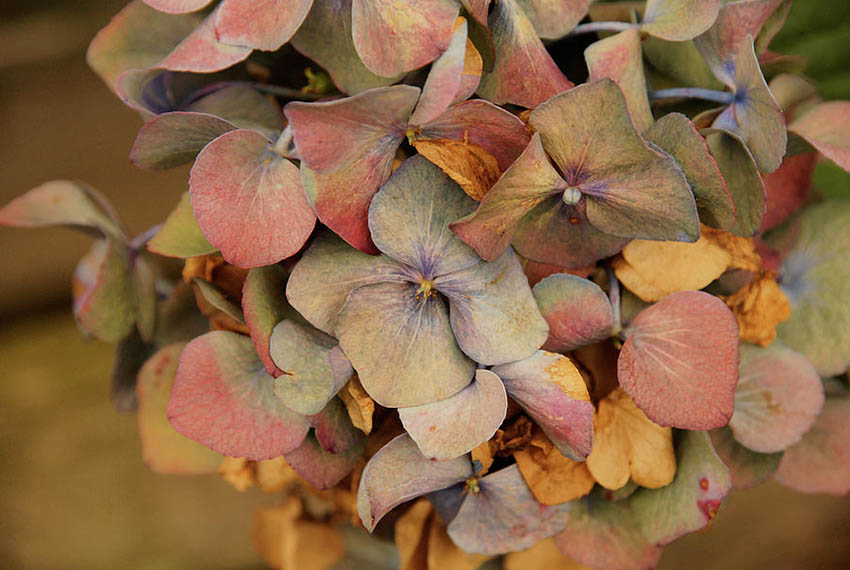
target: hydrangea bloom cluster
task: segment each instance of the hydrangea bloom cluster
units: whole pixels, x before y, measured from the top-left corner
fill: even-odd
[[[771,478],[803,492],[850,492],[850,263],[850,204],[810,192],[812,167],[820,155],[850,170],[850,102],[821,102],[794,59],[769,50],[791,6],[790,0],[665,0],[591,5],[591,0],[132,0],[91,43],[88,62],[115,93],[145,119],[131,151],[134,164],[158,170],[193,162],[188,189],[163,224],[132,238],[100,193],[80,183],[56,180],[34,189],[0,209],[0,223],[15,226],[69,225],[98,235],[74,275],[74,315],[86,334],[118,345],[111,392],[118,408],[137,410],[145,460],[158,473],[221,473],[239,487],[253,483],[284,496],[283,505],[257,514],[258,544],[270,565],[281,568],[327,568],[373,549],[369,565],[412,569],[493,567],[641,569],[655,566],[665,544],[708,525],[731,488],[747,488]],[[388,551],[378,542],[389,538],[399,547]],[[182,277],[175,277],[174,260],[183,260]]]

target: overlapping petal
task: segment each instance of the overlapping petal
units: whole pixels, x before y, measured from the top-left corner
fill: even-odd
[[[447,399],[415,407],[399,409],[399,417],[407,432],[416,443],[423,454],[433,460],[442,460],[451,459],[467,453],[480,444],[490,439],[504,420],[507,407],[507,396],[501,379],[492,372],[482,369],[476,371],[474,380],[464,389]]]

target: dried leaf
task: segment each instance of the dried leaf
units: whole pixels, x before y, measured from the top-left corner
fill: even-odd
[[[663,487],[673,480],[676,470],[676,462],[673,448],[671,428],[656,425],[635,405],[634,401],[618,389],[600,401],[594,424],[595,435],[592,451],[586,463],[590,473],[605,488],[613,490],[621,488],[631,479],[640,486],[651,488]]]
[[[492,557],[480,554],[468,553],[457,546],[447,533],[446,524],[436,516],[432,516],[430,522],[428,533],[427,554],[427,570],[442,570],[446,569],[457,570],[475,570]]]
[[[549,439],[540,431],[536,431],[529,446],[513,454],[523,477],[536,499],[546,505],[556,505],[576,499],[589,493],[595,482],[588,469],[587,464],[573,461],[563,456]]]
[[[490,442],[484,442],[475,448],[470,452],[476,477],[480,477],[486,474],[492,465],[494,460]]]
[[[787,297],[776,282],[776,272],[766,272],[757,277],[747,285],[724,300],[732,311],[738,323],[741,340],[767,347],[776,337],[776,328],[778,324],[789,319],[791,315],[791,306]]]
[[[591,570],[589,567],[568,558],[559,551],[553,539],[546,539],[526,550],[507,554],[504,560],[504,570],[522,570],[535,569],[558,570]]]
[[[429,160],[438,166],[456,182],[462,187],[465,192],[475,200],[480,201],[500,177],[501,173],[497,160],[482,147],[471,142],[448,139],[417,139],[414,144],[417,150]]]
[[[664,241],[633,240],[624,248],[621,259],[617,260],[614,265],[617,276],[629,290],[645,301],[656,301],[668,294],[678,291],[702,289],[723,273],[732,261],[728,252],[702,235],[699,240],[693,243]]]
[[[292,483],[297,482],[299,478],[296,472],[287,463],[283,456],[277,458],[268,460],[260,461],[255,464],[255,470],[254,477],[258,486],[266,493],[273,494],[281,491]]]
[[[711,243],[726,250],[731,257],[729,268],[736,269],[740,269],[753,272],[760,272],[762,268],[761,258],[756,251],[754,239],[742,237],[733,234],[727,231],[715,229],[707,226],[702,226],[702,235]]]
[[[521,415],[512,422],[506,425],[504,429],[498,430],[489,443],[492,455],[498,457],[508,457],[515,452],[526,448],[530,443],[532,439],[532,434],[533,424],[526,416]]]
[[[224,457],[218,469],[218,473],[224,480],[232,485],[236,490],[241,492],[257,483],[255,469],[256,463],[243,458],[229,457]]]
[[[291,496],[284,505],[277,507],[263,507],[256,512],[254,522],[254,540],[256,548],[269,566],[281,570],[324,570],[331,567],[344,557],[344,547],[342,540],[334,527],[329,524],[316,522],[301,518],[303,508],[298,498]]]
[[[365,390],[359,380],[356,374],[351,377],[348,383],[338,394],[344,403],[350,419],[354,426],[362,431],[367,435],[371,433],[373,425],[373,416],[375,408],[375,403]]]
[[[427,539],[430,521],[433,517],[433,509],[430,502],[424,497],[415,502],[406,512],[397,519],[394,529],[394,540],[399,552],[400,561],[399,570],[427,570],[428,543]]]

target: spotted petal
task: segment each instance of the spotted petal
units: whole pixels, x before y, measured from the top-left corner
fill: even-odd
[[[538,502],[529,490],[516,465],[512,465],[497,472],[490,474],[479,480],[480,491],[467,495],[456,516],[448,526],[448,533],[457,546],[468,552],[492,555],[518,550],[523,550],[544,539],[552,536],[563,529],[571,505],[545,506]]]
[[[712,448],[708,433],[688,431],[683,434],[677,450],[677,470],[673,483],[658,489],[642,489],[629,498],[640,532],[651,542],[660,545],[667,544],[684,535],[704,528],[715,515],[732,486],[729,473]]]
[[[594,408],[581,374],[568,358],[562,355],[538,350],[534,355],[521,361],[495,367],[492,371],[502,378],[509,395],[534,419],[563,455],[574,460],[581,461],[590,453],[593,440],[593,416]]]
[[[448,297],[451,310],[451,327],[462,350],[478,363],[492,365],[516,361],[529,356],[544,343],[548,335],[548,325],[540,314],[516,254],[510,249],[493,262],[480,262],[466,269],[446,275],[435,280],[437,290]]]
[[[595,343],[611,336],[613,327],[613,310],[607,295],[592,281],[568,274],[560,273],[545,278],[534,286],[533,292],[541,313],[549,325],[549,337],[543,348],[547,350],[564,353]]]
[[[752,451],[743,446],[735,440],[731,428],[723,427],[710,432],[713,445],[717,454],[730,471],[733,489],[747,489],[761,484],[768,480],[777,470],[784,452],[764,454]]]
[[[534,110],[530,117],[530,125],[539,132],[545,149],[564,173],[568,184],[578,189],[587,200],[587,219],[599,229],[614,236],[648,239],[694,241],[700,233],[695,203],[686,179],[672,158],[649,147],[635,131],[621,90],[609,79],[580,86],[554,97]]]
[[[418,269],[427,280],[451,272],[461,270],[478,263],[479,259],[475,252],[450,231],[448,227],[451,222],[469,213],[475,206],[475,202],[435,165],[420,156],[414,156],[403,163],[375,196],[369,211],[369,226],[375,245],[387,256]]]
[[[195,339],[187,345],[181,356],[168,410],[168,418],[173,427],[182,434],[223,454],[257,460],[274,458],[293,450],[301,444],[309,428],[309,424],[305,418],[282,405],[272,392],[273,380],[255,353],[250,338],[227,331],[213,331]]]
[[[709,429],[725,425],[732,415],[734,392],[738,377],[738,328],[734,316],[720,299],[700,291],[685,291],[671,294],[643,311],[631,322],[618,361],[618,378],[623,389],[652,421],[660,425],[697,430]]]
[[[399,417],[407,432],[417,444],[423,455],[437,461],[455,458],[466,453],[492,437],[504,419],[507,408],[507,398],[502,380],[492,372],[481,369],[476,372],[475,378],[467,387],[447,399],[417,407],[399,408]]]
[[[459,348],[449,323],[449,315],[443,299],[433,295],[418,294],[416,285],[409,283],[379,283],[358,288],[352,292],[339,315],[335,330],[343,351],[350,360],[367,392],[377,402],[386,407],[406,407],[417,406],[444,399],[458,392],[470,382],[475,365]]]
[[[211,244],[220,249],[226,261],[242,267],[254,267],[272,264],[292,255],[302,247],[312,231],[316,218],[305,197],[297,167],[270,148],[270,142],[260,134],[247,130],[236,130],[223,135],[205,147],[196,160],[190,178],[190,190],[193,207],[201,229]]]
[[[422,455],[415,443],[408,435],[402,434],[391,441],[378,451],[370,460],[361,476],[357,502],[358,513],[366,529],[371,532],[383,516],[397,506],[409,500],[422,495],[449,487],[472,476],[472,465],[467,456],[463,456],[443,462],[434,462]]]

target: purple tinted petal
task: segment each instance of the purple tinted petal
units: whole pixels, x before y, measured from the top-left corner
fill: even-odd
[[[486,476],[479,481],[480,492],[468,494],[456,516],[448,526],[448,534],[458,546],[468,552],[492,555],[526,549],[534,544],[559,532],[564,528],[570,507],[569,503],[557,506],[545,506],[538,502],[529,490],[516,465],[511,466]]]
[[[373,240],[379,250],[390,257],[419,270],[425,279],[464,269],[478,262],[479,258],[473,250],[450,231],[448,227],[451,222],[471,212],[476,203],[465,193],[439,168],[421,156],[414,156],[403,163],[375,196],[369,211],[369,225]]]
[[[449,487],[472,476],[472,465],[467,456],[462,456],[448,461],[434,462],[423,456],[414,442],[408,435],[404,434],[395,438],[378,451],[370,460],[362,474],[358,494],[358,511],[360,518],[367,530],[371,532],[383,516],[395,507],[413,498],[435,491]]]
[[[464,270],[445,275],[435,281],[437,290],[448,297],[451,310],[451,327],[462,350],[475,361],[487,365],[502,364],[522,359],[530,355],[544,343],[548,335],[548,326],[540,314],[516,254],[510,249],[493,262],[480,262]]]
[[[405,429],[425,456],[438,461],[455,458],[467,453],[480,444],[489,440],[495,433],[504,419],[507,408],[507,398],[504,385],[497,375],[484,369],[476,371],[474,381],[461,391],[447,399],[416,407],[398,408],[399,416]]]
[[[453,334],[444,301],[435,295],[417,294],[417,285],[409,283],[382,283],[354,289],[339,316],[335,329],[343,351],[350,360],[367,392],[377,402],[386,407],[404,407],[417,406],[444,399],[458,392],[470,382],[475,365],[459,348]]]

